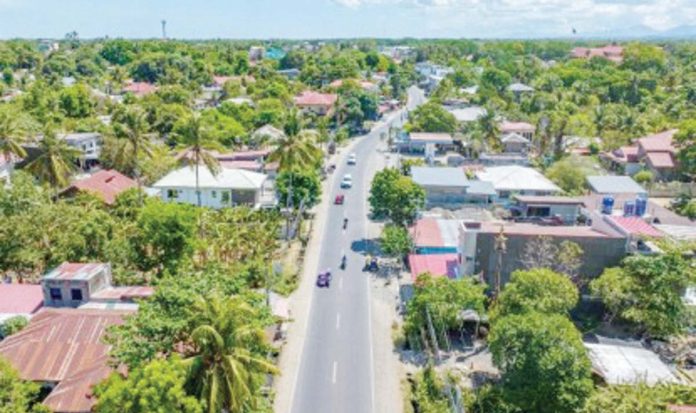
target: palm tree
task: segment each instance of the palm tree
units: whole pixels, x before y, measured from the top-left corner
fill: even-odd
[[[195,355],[183,361],[188,368],[187,385],[190,391],[204,401],[209,413],[218,413],[222,411],[233,413],[243,412],[255,407],[257,391],[264,381],[266,374],[278,374],[276,367],[265,359],[264,353],[268,350],[263,329],[258,322],[259,316],[256,310],[238,297],[223,297],[215,294],[211,297],[199,297],[194,307],[201,323],[192,331],[191,338],[195,348]]]
[[[198,207],[202,206],[199,184],[199,167],[202,162],[214,176],[220,172],[220,165],[218,160],[208,150],[219,149],[220,145],[212,140],[208,130],[204,126],[199,114],[195,113],[186,118],[183,122],[176,127],[174,131],[174,139],[186,148],[179,157],[189,161],[195,170],[195,175],[197,202]]]
[[[70,177],[77,167],[76,163],[81,153],[79,149],[69,146],[65,140],[57,137],[55,132],[49,128],[44,131],[43,138],[39,143],[39,147],[40,155],[27,165],[27,170],[33,174],[40,181],[48,184],[57,189],[68,185]]]
[[[119,122],[114,123],[113,128],[114,135],[117,140],[114,145],[113,162],[123,172],[134,176],[138,185],[140,203],[142,203],[142,186],[140,162],[141,155],[145,155],[148,159],[152,157],[152,145],[149,137],[147,133],[148,126],[146,114],[141,108],[134,107],[126,110]]]
[[[484,141],[491,147],[495,147],[499,146],[498,141],[498,137],[500,133],[500,129],[498,120],[494,109],[490,108],[487,108],[485,114],[479,118],[478,123],[478,128]]]
[[[26,125],[16,113],[12,113],[8,110],[2,110],[0,113],[0,156],[3,156],[6,163],[11,164],[15,158],[23,158],[27,155],[25,150],[22,146],[25,140]],[[8,176],[8,183],[10,183],[11,177],[11,170]]]
[[[280,170],[288,171],[294,168],[309,168],[317,166],[322,156],[321,150],[316,145],[318,135],[316,131],[303,129],[301,119],[297,113],[291,113],[284,128],[285,134],[282,138],[277,140],[275,149],[269,156],[268,160],[272,162],[278,162]]]

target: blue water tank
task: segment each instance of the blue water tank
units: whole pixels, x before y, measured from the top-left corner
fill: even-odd
[[[611,196],[605,196],[602,201],[602,205],[601,209],[601,213],[610,215],[612,213],[614,204],[614,198]]]
[[[635,215],[639,217],[641,217],[646,214],[647,206],[647,199],[640,197],[636,199],[635,204]]]
[[[629,216],[633,216],[635,212],[635,202],[633,201],[626,201],[624,204],[624,209],[623,207],[624,212],[624,216],[629,217]]]

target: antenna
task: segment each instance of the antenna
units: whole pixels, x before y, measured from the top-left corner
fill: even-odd
[[[167,39],[166,30],[166,20],[162,20],[161,22],[162,30],[162,39]]]

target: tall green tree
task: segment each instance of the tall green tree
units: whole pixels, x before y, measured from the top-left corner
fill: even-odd
[[[22,145],[26,140],[26,132],[27,134],[26,122],[21,122],[22,119],[20,115],[4,107],[0,112],[0,153],[6,163],[11,163],[18,159],[26,157],[26,151]],[[12,178],[9,174],[8,179]]]
[[[38,147],[40,154],[32,161],[26,167],[39,181],[47,183],[56,190],[58,190],[68,185],[70,177],[77,168],[76,163],[81,153],[78,149],[72,147],[63,139],[58,138],[55,132],[49,128],[45,128],[43,137],[40,141]]]
[[[210,151],[221,147],[212,139],[208,129],[205,127],[199,114],[195,113],[180,121],[174,128],[174,137],[177,143],[185,149],[181,156],[187,159],[195,171],[195,175],[197,204],[200,207],[202,203],[199,179],[199,168],[202,163],[213,175],[217,175],[220,171],[220,166],[219,162]]]
[[[532,312],[501,317],[493,324],[489,340],[489,345],[495,365],[500,369],[502,378],[501,384],[504,400],[526,413],[550,413],[575,411],[583,406],[586,398],[592,393],[591,365],[582,342],[580,334],[569,319],[562,315],[553,314],[549,315]]]
[[[665,337],[682,333],[691,323],[691,313],[682,299],[682,293],[696,282],[696,273],[691,265],[683,258],[679,246],[665,246],[666,253],[655,256],[636,255],[626,258],[620,267],[606,269],[602,275],[589,284],[593,293],[601,298],[612,316],[618,316],[635,324],[652,336]]]
[[[401,175],[400,171],[396,168],[386,168],[376,174],[372,182],[370,192],[369,201],[372,211],[375,216],[389,218],[394,224],[404,226],[411,222],[415,217],[418,211],[424,207],[425,203],[425,190],[413,182],[411,178]]]
[[[217,413],[224,410],[233,413],[241,413],[257,407],[259,403],[258,389],[264,383],[266,374],[276,374],[278,369],[265,358],[266,347],[263,329],[253,323],[255,316],[254,309],[240,299],[235,297],[227,298],[216,295],[199,299],[195,307],[201,322],[190,335],[195,347],[195,355],[185,360],[189,373],[188,386],[191,392],[200,398],[205,404],[207,413]]]
[[[512,273],[511,279],[496,301],[491,318],[495,318],[512,314],[521,314],[533,311],[545,314],[557,314],[568,315],[570,311],[577,303],[579,296],[577,287],[565,276],[548,269],[534,269],[526,271],[516,271]]]
[[[278,162],[280,171],[288,171],[294,168],[307,169],[317,168],[320,164],[322,155],[321,151],[317,145],[317,141],[318,137],[316,132],[304,129],[299,114],[295,113],[291,113],[288,118],[284,128],[285,135],[275,142],[275,147],[269,156],[269,162]]]
[[[630,385],[613,385],[599,388],[587,401],[580,413],[597,413],[614,412],[637,413],[666,413],[668,405],[696,405],[696,390],[693,386],[681,384],[663,383],[655,385],[649,385],[645,383],[639,383]]]
[[[107,379],[96,387],[97,405],[93,408],[96,413],[167,413],[171,412],[192,413],[203,413],[202,404],[194,397],[186,394],[184,387],[186,376],[186,369],[178,358],[170,360],[155,360],[144,366],[129,371],[128,376],[124,377],[116,371]]]
[[[35,404],[39,395],[40,387],[38,384],[22,380],[18,373],[8,361],[0,356],[0,413],[48,413],[50,410],[39,404]]]
[[[112,154],[112,161],[115,167],[120,171],[134,176],[138,184],[139,191],[142,187],[142,172],[140,164],[141,157],[151,158],[153,154],[151,141],[147,133],[148,129],[147,115],[143,110],[137,107],[129,107],[113,126],[113,133],[116,139],[114,150]]]

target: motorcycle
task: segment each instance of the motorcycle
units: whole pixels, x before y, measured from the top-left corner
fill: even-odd
[[[346,229],[347,227],[348,222],[348,218],[344,218],[343,223],[343,229]]]
[[[345,270],[345,269],[347,265],[347,258],[345,254],[342,256],[341,263],[341,269]]]

